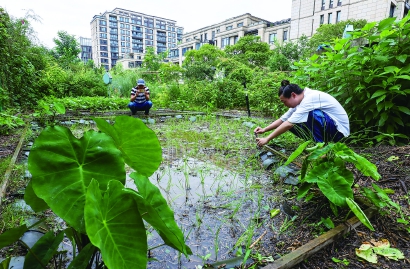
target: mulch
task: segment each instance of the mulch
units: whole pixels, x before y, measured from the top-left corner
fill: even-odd
[[[401,224],[395,220],[401,217],[395,212],[381,212],[369,220],[375,229],[374,233],[362,225],[361,225],[344,237],[339,239],[294,267],[298,269],[329,268],[389,268],[393,269],[410,268],[410,232]],[[355,149],[355,152],[359,153],[377,166],[381,179],[376,182],[370,178],[355,173],[355,182],[361,186],[365,186],[370,187],[373,182],[384,189],[390,189],[393,193],[388,195],[392,201],[400,205],[407,216],[409,221],[410,211],[410,200],[408,191],[410,187],[410,145],[398,147],[396,146],[380,146],[364,149]],[[396,261],[387,259],[382,257],[378,257],[378,264],[373,264],[362,260],[356,256],[355,250],[359,248],[364,242],[370,242],[373,238],[376,242],[386,238],[390,243],[392,248],[396,248],[403,252],[405,260]],[[320,216],[328,216],[330,212],[322,212],[317,213],[317,221],[320,221]],[[341,262],[333,262],[332,258],[348,261],[348,265]],[[342,216],[344,212],[340,212]]]

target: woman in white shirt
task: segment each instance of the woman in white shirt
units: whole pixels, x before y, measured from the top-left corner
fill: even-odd
[[[308,88],[302,89],[296,84],[290,84],[288,80],[283,80],[279,89],[279,97],[282,103],[290,109],[277,120],[273,122],[265,128],[257,127],[254,131],[257,135],[268,131],[275,130],[265,138],[256,138],[258,146],[262,146],[266,144],[271,140],[289,130],[297,136],[306,140],[310,139],[316,142],[335,142],[339,141],[350,134],[349,124],[349,120],[346,112],[339,102],[335,98],[328,94],[320,91],[314,90]]]

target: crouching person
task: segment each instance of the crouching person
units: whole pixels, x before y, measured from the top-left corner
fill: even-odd
[[[149,115],[149,111],[152,106],[152,102],[150,100],[150,92],[148,87],[146,87],[145,82],[143,79],[138,79],[137,82],[137,86],[131,89],[131,93],[130,102],[128,105],[132,113],[132,115],[135,115],[137,111],[144,111],[144,115]]]

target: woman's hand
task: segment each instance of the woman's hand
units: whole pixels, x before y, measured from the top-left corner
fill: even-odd
[[[255,134],[260,134],[265,132],[265,128],[262,128],[258,126],[258,127],[255,128],[254,131]]]
[[[268,143],[270,141],[266,138],[256,138],[257,145],[260,147]]]

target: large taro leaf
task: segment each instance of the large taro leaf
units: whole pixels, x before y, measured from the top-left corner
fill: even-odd
[[[56,253],[61,242],[62,242],[64,235],[63,231],[59,233],[55,236],[53,231],[50,231],[40,238],[35,244],[32,248],[30,252],[26,255],[24,263],[24,269],[40,269],[45,268],[41,264],[46,265],[48,264],[51,259]],[[40,261],[36,260],[39,259]]]
[[[350,184],[341,176],[335,172],[331,172],[333,173],[329,173],[327,177],[319,177],[317,182],[318,186],[322,192],[330,201],[336,205],[341,207],[346,205],[346,198],[353,199],[353,193]]]
[[[377,170],[377,166],[369,161],[365,158],[355,153],[354,154],[356,160],[354,163],[355,167],[360,171],[366,176],[369,176],[376,180],[379,180],[381,176],[380,175]]]
[[[116,145],[123,155],[125,162],[136,171],[142,175],[149,176],[153,174],[158,168],[162,160],[162,150],[158,139],[155,133],[150,129],[139,119],[127,116],[119,116],[115,118],[115,124],[111,125],[102,119],[95,119],[98,127],[101,131],[112,137]]]
[[[361,209],[357,203],[351,198],[346,197],[346,202],[349,207],[359,220],[368,228],[372,231],[375,231],[372,225],[366,215]]]
[[[286,161],[284,165],[288,165],[301,154],[304,150],[311,142],[310,140],[309,140],[300,145],[299,146],[289,157],[287,161]]]
[[[97,178],[101,188],[106,189],[108,181],[114,179],[119,181],[124,184],[125,182],[125,171],[124,162],[121,156],[121,152],[116,148],[111,138],[105,134],[92,131],[86,132],[82,138],[78,139],[65,127],[56,126],[46,128],[35,141],[30,153],[28,163],[29,170],[32,175],[32,184],[35,194],[40,198],[44,200],[55,213],[78,231],[85,232],[84,221],[84,209],[86,189],[92,178]]]
[[[165,200],[157,187],[151,183],[147,177],[133,172],[130,176],[134,181],[138,189],[138,193],[135,197],[138,204],[138,209],[145,220],[154,227],[166,244],[186,255],[192,254],[191,250],[185,243],[184,237],[181,230],[177,225],[174,218],[174,214],[167,204],[166,200]]]
[[[119,182],[115,180],[110,181],[106,192],[102,194],[99,188],[97,181],[93,179],[88,188],[86,197],[85,212],[86,230],[92,244],[96,246],[101,250],[102,258],[105,264],[109,268],[122,269],[136,268],[146,268],[147,258],[147,244],[146,231],[135,200],[132,194],[124,190],[124,186]]]
[[[337,168],[331,164],[333,163],[329,162],[324,162],[320,164],[313,167],[306,175],[304,179],[304,182],[312,183],[316,183],[320,177],[326,178],[328,175],[330,173],[336,169]]]
[[[24,199],[27,204],[36,212],[44,211],[45,210],[49,208],[49,206],[45,203],[43,199],[39,198],[34,192],[33,188],[32,187],[32,182],[31,180],[27,186],[26,186],[24,194]]]

